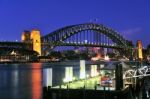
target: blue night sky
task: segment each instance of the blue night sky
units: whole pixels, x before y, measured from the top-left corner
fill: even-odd
[[[96,22],[112,28],[121,33],[126,39],[131,40],[135,43],[138,39],[141,39],[145,47],[149,44],[150,44],[150,10],[150,0],[0,0],[0,40],[7,40],[11,41],[18,40],[20,41],[22,32],[25,30],[30,30],[34,28],[41,30],[41,34],[44,35],[49,33],[55,30],[65,26],[75,24],[86,23],[92,21],[93,23],[96,18]]]

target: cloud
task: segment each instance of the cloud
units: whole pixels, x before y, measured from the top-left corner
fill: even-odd
[[[136,42],[139,38],[139,37],[142,33],[142,28],[140,27],[135,27],[137,28],[133,28],[121,31],[122,34],[124,38],[125,38],[134,42]]]
[[[134,35],[141,32],[142,30],[142,28],[138,27],[137,28],[129,29],[122,31],[123,35],[125,36],[129,36]]]

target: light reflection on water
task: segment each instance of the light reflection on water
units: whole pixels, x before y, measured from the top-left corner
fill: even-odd
[[[41,68],[42,64],[38,63],[34,63],[32,64],[0,64],[0,99],[42,99],[42,89],[42,72]]]
[[[65,62],[62,66],[58,65],[47,64],[37,63],[26,63],[22,64],[0,64],[0,99],[42,99],[42,88],[44,84],[43,83],[45,82],[43,76],[45,76],[44,74],[44,70],[54,69],[51,71],[53,72],[53,76],[49,76],[48,74],[46,80],[54,85],[57,85],[62,83],[64,81],[62,81],[65,76]],[[74,70],[75,75],[79,75],[78,71],[79,67],[78,66],[80,65],[76,65],[74,68],[75,72]],[[50,74],[51,74],[51,72],[47,73]],[[50,77],[52,78],[47,78]],[[53,81],[48,81],[51,80]]]
[[[31,80],[32,86],[31,84],[32,88],[32,99],[40,99],[43,97],[41,96],[42,90],[42,86],[41,88],[42,82],[42,74],[41,69],[38,69],[41,68],[42,64],[40,63],[36,63],[38,64],[32,64],[32,67],[36,67],[33,69],[32,68],[31,76],[32,74],[31,78],[32,76]],[[37,66],[38,68],[36,68]]]
[[[42,86],[45,84],[49,83],[54,86],[63,83],[63,79],[66,77],[65,72],[65,67],[73,67],[71,70],[72,73],[73,71],[73,77],[76,77],[74,78],[79,79],[80,77],[80,71],[79,62],[72,62],[71,64],[65,63],[58,64],[40,63],[33,63],[15,64],[0,64],[0,99],[42,99]],[[91,68],[92,67],[86,67],[86,73],[90,74]],[[48,74],[52,74],[52,76],[50,75]],[[48,80],[53,80],[51,81]],[[46,83],[44,82],[47,81]],[[45,72],[46,70],[46,74]],[[72,77],[71,79],[73,79]]]

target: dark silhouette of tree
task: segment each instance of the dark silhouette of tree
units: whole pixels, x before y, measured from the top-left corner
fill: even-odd
[[[62,56],[60,51],[54,51],[50,52],[51,53],[47,56],[58,58],[61,58]]]

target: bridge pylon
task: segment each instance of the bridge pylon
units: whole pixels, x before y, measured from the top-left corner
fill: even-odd
[[[32,45],[32,47],[28,49],[36,51],[39,55],[40,57],[41,55],[41,38],[40,31],[36,29],[34,29],[30,32],[31,31],[24,31],[21,37],[22,41],[22,42],[27,43],[31,43]]]
[[[33,46],[33,50],[37,52],[38,52],[39,56],[41,56],[41,38],[40,31],[39,30],[35,30],[35,29],[31,31],[30,39],[32,40]]]

